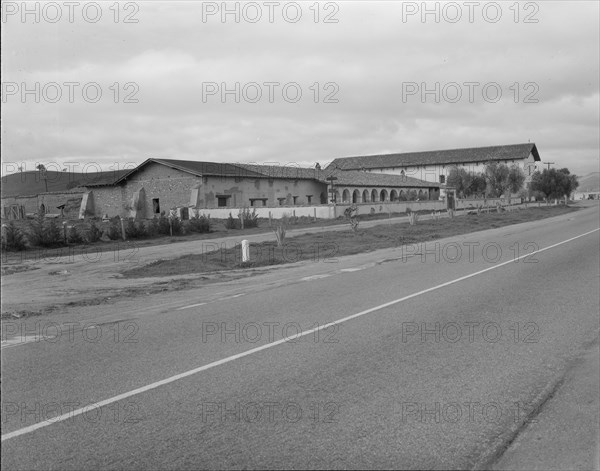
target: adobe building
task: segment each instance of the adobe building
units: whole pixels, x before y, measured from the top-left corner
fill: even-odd
[[[89,184],[84,187],[87,200],[82,203],[87,214],[98,216],[133,216],[143,218],[150,218],[177,208],[204,209],[255,207],[308,206],[329,204],[335,195],[336,202],[350,202],[359,203],[393,201],[412,190],[422,199],[437,199],[439,195],[439,184],[422,182],[416,179],[403,176],[370,174],[363,172],[339,172],[325,171],[317,167],[312,169],[295,167],[189,161],[151,158],[114,181]]]
[[[516,164],[522,169],[526,177],[525,184],[529,182],[541,159],[535,143],[521,144],[419,152],[403,153],[337,158],[326,168],[331,169],[336,168],[343,171],[358,170],[373,173],[379,173],[397,175],[405,175],[419,180],[444,184],[451,169],[455,167],[463,168],[472,173],[483,173],[486,165],[493,162],[506,164],[510,166]]]

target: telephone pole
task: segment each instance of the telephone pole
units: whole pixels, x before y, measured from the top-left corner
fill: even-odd
[[[543,163],[548,166],[548,170],[550,170],[550,165],[555,164],[554,162],[545,162],[547,163]]]

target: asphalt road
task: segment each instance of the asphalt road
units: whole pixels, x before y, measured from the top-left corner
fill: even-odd
[[[8,469],[142,469],[323,468],[464,469],[489,467],[559,390],[580,358],[596,348],[599,334],[599,218],[597,205],[565,216],[471,234],[418,247],[389,249],[342,259],[264,271],[239,282],[124,301],[103,312],[101,306],[82,311],[80,317],[46,317],[28,329],[38,329],[38,341],[17,343],[3,350],[2,433],[2,465]],[[80,329],[85,321],[98,325]]]

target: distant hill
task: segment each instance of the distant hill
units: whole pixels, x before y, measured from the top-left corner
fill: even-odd
[[[593,172],[589,174],[578,178],[579,186],[576,191],[579,192],[589,192],[600,191],[600,172]]]
[[[1,193],[2,197],[13,196],[21,196],[34,195],[46,192],[62,192],[79,186],[83,186],[87,184],[111,183],[130,170],[126,170],[99,172],[92,173],[62,172],[48,170],[46,173],[47,185],[39,171],[28,171],[16,173],[1,177]]]

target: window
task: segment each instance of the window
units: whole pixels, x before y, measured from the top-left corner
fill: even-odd
[[[441,184],[445,184],[445,175],[440,175],[439,178],[439,183]]]
[[[160,209],[159,198],[154,198],[153,200],[152,198],[153,209],[153,213],[156,214],[160,214]]]
[[[293,196],[293,204],[295,205],[297,204],[297,200],[298,196]]]
[[[287,198],[283,197],[277,198],[278,201],[280,206],[283,206]]]
[[[233,195],[222,194],[218,194],[216,195],[217,201],[217,207],[229,207],[228,200]]]
[[[313,195],[306,195],[308,204],[311,204],[312,196]]]
[[[250,206],[255,206],[255,202],[257,201],[261,201],[262,203],[261,207],[262,206],[267,206],[267,202],[268,198],[250,198]]]

